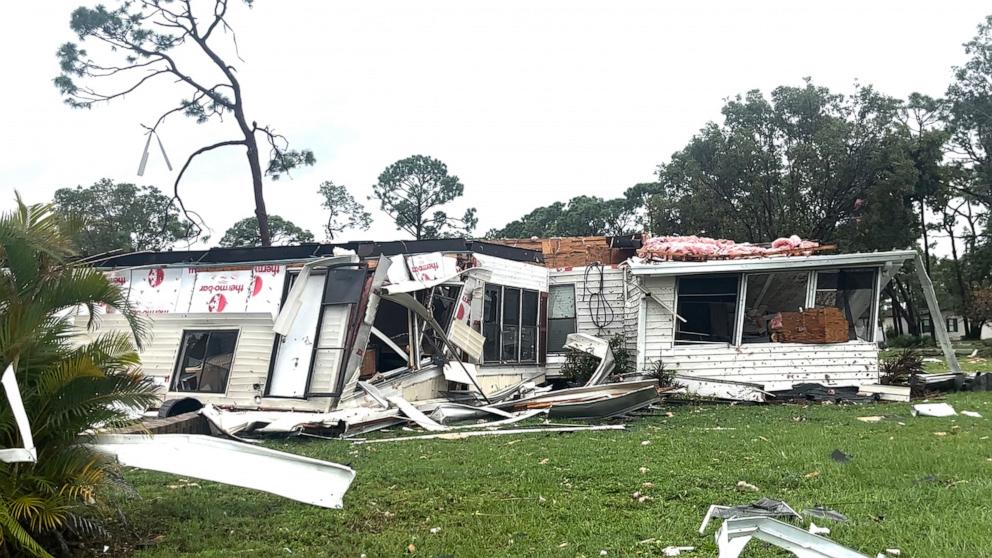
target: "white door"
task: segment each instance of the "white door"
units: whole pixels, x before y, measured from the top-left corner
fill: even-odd
[[[277,347],[271,380],[268,391],[268,396],[304,398],[306,394],[307,381],[313,354],[313,346],[316,341],[316,333],[325,276],[316,274],[309,277],[302,296],[302,305],[286,337],[281,336]]]

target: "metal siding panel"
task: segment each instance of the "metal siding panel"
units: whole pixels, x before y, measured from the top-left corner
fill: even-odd
[[[612,310],[612,322],[602,330],[595,325],[592,314],[593,308],[590,297],[599,287],[598,271],[590,271],[589,282],[594,282],[596,289],[586,283],[585,276],[586,266],[562,270],[550,269],[549,283],[553,285],[571,284],[575,286],[576,324],[576,332],[606,337],[625,332],[625,323],[626,301],[624,297],[624,270],[605,266],[602,289],[604,299]],[[608,312],[603,308],[604,320],[609,318]]]
[[[473,253],[480,266],[492,272],[492,278],[486,282],[507,286],[547,292],[548,288],[548,269],[542,266],[512,261],[483,254]]]
[[[684,375],[725,379],[762,384],[768,389],[780,389],[796,383],[811,382],[832,385],[857,385],[878,382],[878,366],[877,349],[870,343],[854,342],[842,344],[822,345],[776,344],[744,345],[739,348],[731,347],[681,348],[662,353],[662,359],[668,366]]]
[[[317,347],[341,347],[345,341],[348,321],[350,314],[350,305],[333,305],[325,307],[322,326],[317,343]],[[334,381],[340,369],[343,351],[318,350],[315,357],[310,389],[311,393],[328,393],[334,390]]]
[[[201,400],[229,404],[253,405],[256,392],[251,388],[256,384],[265,385],[274,337],[272,330],[273,320],[270,314],[251,314],[171,314],[148,317],[150,336],[144,348],[139,351],[143,373],[148,376],[158,376],[170,381],[174,368],[183,329],[239,329],[239,337],[228,381],[227,394],[189,394]],[[87,333],[86,340],[108,331],[130,331],[126,322],[120,315],[106,315],[101,318],[97,330]],[[170,397],[178,394],[170,392]]]

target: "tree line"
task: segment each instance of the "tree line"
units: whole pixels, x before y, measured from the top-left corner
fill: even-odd
[[[804,86],[780,86],[767,95],[756,89],[727,100],[721,110],[722,122],[709,122],[666,162],[657,166],[655,182],[636,185],[614,200],[582,196],[536,209],[488,235],[493,238],[566,235],[626,235],[648,230],[653,234],[697,234],[761,243],[792,234],[837,245],[841,251],[867,251],[914,247],[920,238],[926,264],[942,295],[941,307],[963,316],[966,337],[979,337],[982,326],[992,318],[992,233],[989,229],[989,209],[992,205],[992,15],[979,25],[976,36],[964,45],[966,62],[954,68],[954,78],[941,99],[914,92],[905,99],[888,96],[867,85],[856,85],[849,94],[839,94],[806,78]],[[910,275],[899,274],[884,293],[896,316],[908,322],[909,331],[902,331],[902,320],[896,320],[896,333],[920,334],[919,291]],[[937,257],[932,252],[938,240],[949,247],[950,257]]]
[[[186,216],[167,195],[154,186],[119,182],[104,177],[88,187],[60,188],[54,193],[53,206],[62,214],[80,223],[73,233],[73,240],[80,254],[90,257],[123,252],[168,250],[183,242],[210,241],[202,221],[195,222]],[[467,209],[461,218],[450,216],[441,207],[462,195],[464,187],[457,176],[449,174],[444,163],[431,157],[416,155],[393,163],[382,172],[370,198],[379,201],[381,209],[393,219],[397,228],[418,239],[468,236],[477,224],[474,207]],[[264,238],[257,214],[241,219],[224,232],[218,243],[221,247],[243,247],[296,244],[316,241],[314,233],[278,215],[267,214],[268,239]],[[317,190],[328,219],[323,228],[324,239],[331,242],[346,230],[368,230],[372,221],[371,213],[343,186],[325,180]]]
[[[654,181],[635,185],[616,198],[583,195],[536,209],[485,236],[495,238],[574,235],[699,234],[760,243],[793,234],[837,245],[846,252],[911,247],[920,239],[931,272],[942,285],[946,306],[964,315],[967,335],[989,318],[977,310],[992,269],[992,257],[987,224],[992,191],[992,18],[987,18],[964,46],[966,58],[941,98],[915,93],[902,100],[863,84],[842,95],[807,78],[802,86],[780,86],[767,93],[755,90],[727,99],[721,110],[722,121],[708,123],[656,170]],[[60,72],[53,82],[71,108],[88,108],[122,99],[135,90],[157,87],[175,92],[177,101],[143,125],[150,139],[177,114],[229,129],[231,138],[193,150],[177,173],[169,195],[148,187],[102,181],[89,188],[58,191],[57,205],[86,212],[103,223],[88,225],[86,252],[115,249],[158,249],[202,235],[207,228],[197,212],[184,204],[181,187],[184,174],[199,158],[216,149],[243,149],[256,211],[225,232],[219,242],[227,247],[313,241],[314,235],[285,218],[266,212],[263,179],[276,180],[317,161],[312,149],[294,149],[272,125],[260,125],[247,114],[235,60],[242,62],[228,17],[228,0],[204,0],[196,2],[116,2],[112,7],[76,8],[69,25],[79,39],[57,49]],[[474,208],[453,216],[444,207],[464,193],[462,182],[438,159],[416,155],[389,165],[380,175],[372,196],[400,230],[418,239],[470,234],[478,222]],[[371,214],[343,187],[327,181],[318,188],[329,216],[324,235],[330,240],[345,229],[366,229]],[[911,333],[918,333],[912,281],[899,277],[887,295],[897,314],[909,320]],[[950,258],[933,258],[931,248],[937,238],[950,245]]]

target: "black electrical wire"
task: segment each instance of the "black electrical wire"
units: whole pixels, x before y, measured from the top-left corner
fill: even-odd
[[[589,312],[592,323],[601,331],[613,324],[616,318],[616,314],[614,309],[610,303],[605,291],[605,269],[602,263],[597,262],[586,267],[583,277],[583,285],[584,293],[589,304]],[[599,275],[598,282],[598,288],[590,289],[590,273],[595,268]]]

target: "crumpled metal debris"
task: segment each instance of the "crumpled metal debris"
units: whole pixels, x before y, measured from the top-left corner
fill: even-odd
[[[807,516],[841,522],[846,522],[850,519],[845,515],[839,512],[820,506],[810,508],[802,509],[802,515]]]
[[[714,518],[753,517],[790,517],[801,518],[801,515],[784,501],[764,497],[750,504],[734,506],[711,505],[700,526],[699,533],[703,535],[710,521]]]

